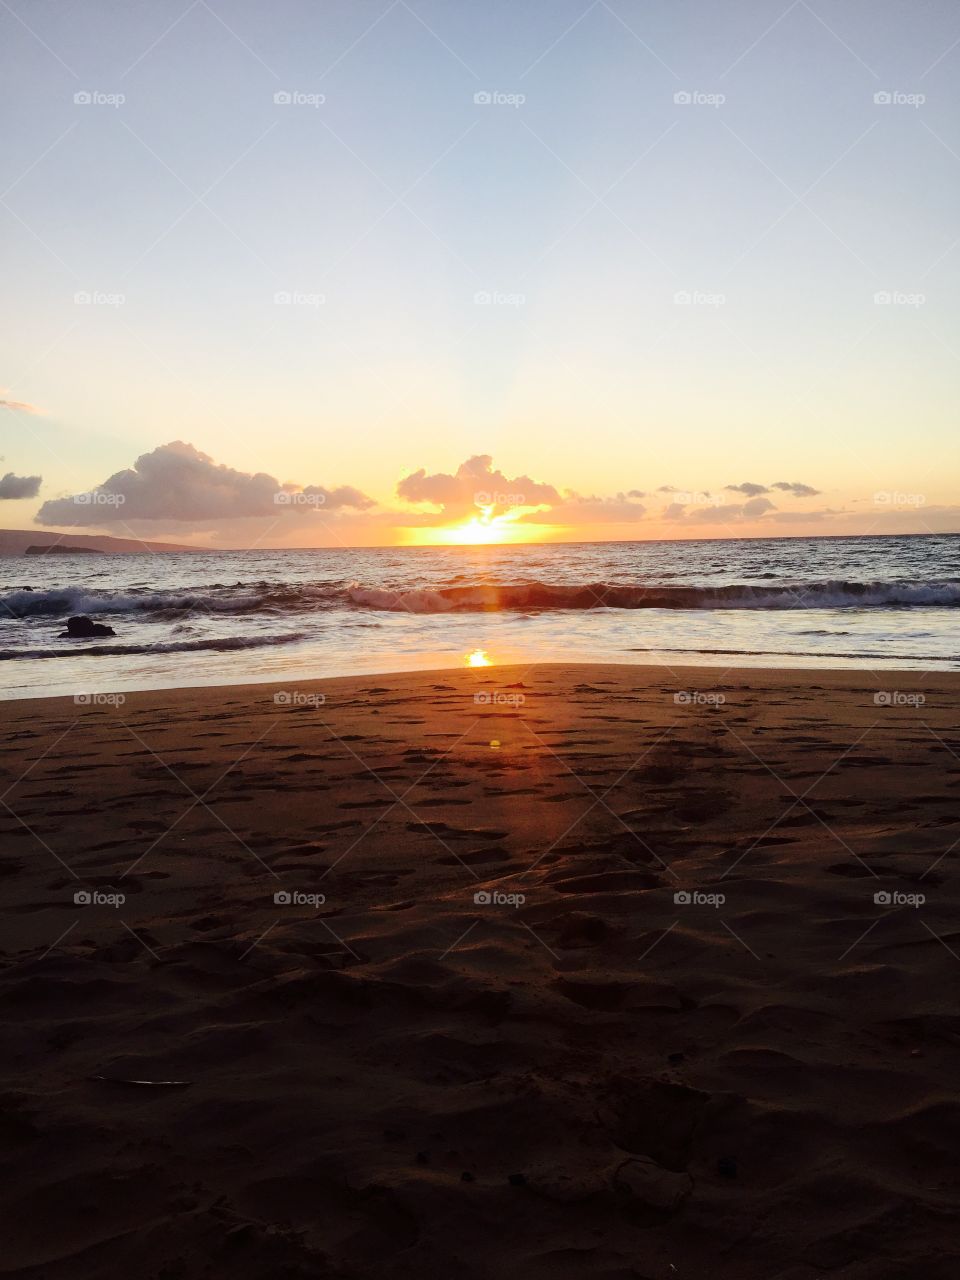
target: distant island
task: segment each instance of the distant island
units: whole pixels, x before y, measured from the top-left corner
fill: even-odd
[[[45,545],[30,545],[24,550],[24,555],[59,555],[82,554],[106,554],[103,550],[93,547],[82,547],[57,544],[47,544]]]
[[[204,549],[185,545],[125,538],[116,538],[108,535],[58,534],[28,530],[0,529],[0,556],[11,556],[89,552],[124,554],[195,552]]]

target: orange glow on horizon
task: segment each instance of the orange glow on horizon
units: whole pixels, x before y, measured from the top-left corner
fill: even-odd
[[[499,514],[493,514],[494,506],[478,507],[478,513],[458,525],[409,528],[402,530],[408,545],[457,545],[472,546],[513,544],[542,541],[548,534],[560,532],[560,526],[520,523],[521,516],[539,509],[518,507]]]
[[[466,655],[466,664],[471,667],[482,667],[491,666],[492,662],[485,650],[479,648]]]

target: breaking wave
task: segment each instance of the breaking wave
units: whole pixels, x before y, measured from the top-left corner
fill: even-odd
[[[642,609],[687,610],[778,610],[913,607],[955,607],[960,605],[960,578],[936,580],[855,581],[831,580],[774,584],[731,584],[715,586],[648,585],[613,583],[554,584],[539,582],[401,587],[394,589],[342,582],[286,584],[267,582],[220,584],[179,591],[138,588],[115,592],[76,587],[43,590],[15,589],[0,596],[0,618],[63,618],[73,614],[137,616],[140,620],[171,620],[193,615],[272,615],[277,617],[332,608],[430,614],[461,612],[527,612],[547,610]]]
[[[352,587],[347,591],[351,601],[366,608],[417,613],[554,610],[637,609],[707,610],[712,609],[760,609],[775,610],[854,607],[960,606],[960,579],[928,582],[867,582],[827,581],[769,586],[738,584],[712,587],[696,586],[641,586],[599,583],[570,586],[538,583],[421,589],[399,592],[375,588]]]

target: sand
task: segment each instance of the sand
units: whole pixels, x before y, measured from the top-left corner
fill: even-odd
[[[0,959],[4,1235],[0,1272],[41,1280],[95,1277],[586,1278],[658,1280],[945,1280],[959,1269],[958,1185],[960,734],[957,675],[742,671],[551,665],[131,694],[122,705],[55,699],[3,704],[0,740],[3,910]]]

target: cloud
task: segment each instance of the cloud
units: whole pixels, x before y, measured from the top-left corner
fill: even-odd
[[[38,414],[40,411],[37,407],[31,404],[3,398],[6,388],[0,388],[0,408],[6,409],[15,412],[19,412],[33,414]]]
[[[775,505],[766,498],[757,496],[744,503],[710,504],[695,506],[688,510],[682,503],[671,503],[662,513],[663,519],[701,524],[728,524],[759,519],[768,513],[777,511]]]
[[[797,510],[789,511],[778,511],[769,518],[779,523],[790,523],[817,522],[846,514],[843,509],[823,508],[810,511]]]
[[[498,515],[515,508],[552,506],[562,502],[560,493],[551,485],[533,480],[525,475],[510,479],[503,472],[493,469],[491,455],[474,455],[461,465],[454,474],[442,473],[427,474],[423,468],[401,479],[397,486],[397,495],[409,503],[433,505],[440,508],[439,522],[462,519],[475,515],[480,508],[492,508],[491,515]]]
[[[806,484],[799,482],[789,482],[779,481],[772,484],[771,488],[787,492],[798,498],[817,496],[822,492],[815,488]]]
[[[778,481],[768,486],[751,482],[744,482],[740,484],[729,484],[724,486],[726,490],[741,493],[751,498],[770,493],[773,489],[789,493],[793,496],[799,498],[817,496],[822,492],[809,485],[799,482]]]
[[[552,523],[588,525],[606,523],[628,523],[642,519],[646,514],[647,509],[638,499],[646,495],[636,489],[605,497],[594,495],[586,496],[567,490],[561,501],[551,506],[547,513],[535,512],[522,516],[520,522],[537,523],[548,519]]]
[[[764,485],[750,482],[744,482],[740,484],[729,484],[723,487],[727,490],[741,493],[751,498],[770,492],[769,487]]]
[[[363,511],[376,504],[351,485],[330,489],[316,485],[283,484],[267,473],[245,473],[219,463],[190,444],[175,440],[139,457],[132,468],[116,472],[90,493],[45,501],[35,518],[36,523],[57,526],[98,525],[139,521],[170,523],[199,528],[239,518],[270,517],[277,519],[292,512],[336,511],[346,508]]]
[[[38,495],[42,479],[40,475],[30,476],[17,476],[12,472],[8,472],[0,478],[0,500],[10,500],[32,498]]]
[[[421,469],[401,479],[397,487],[398,496],[410,503],[429,504],[440,511],[417,513],[406,518],[419,527],[435,527],[465,520],[481,515],[485,518],[511,513],[518,524],[591,525],[629,523],[642,519],[647,512],[641,501],[647,495],[640,489],[631,489],[607,496],[582,494],[570,489],[560,490],[551,484],[523,475],[511,478],[495,468],[491,455],[473,455],[453,473],[428,473]]]

